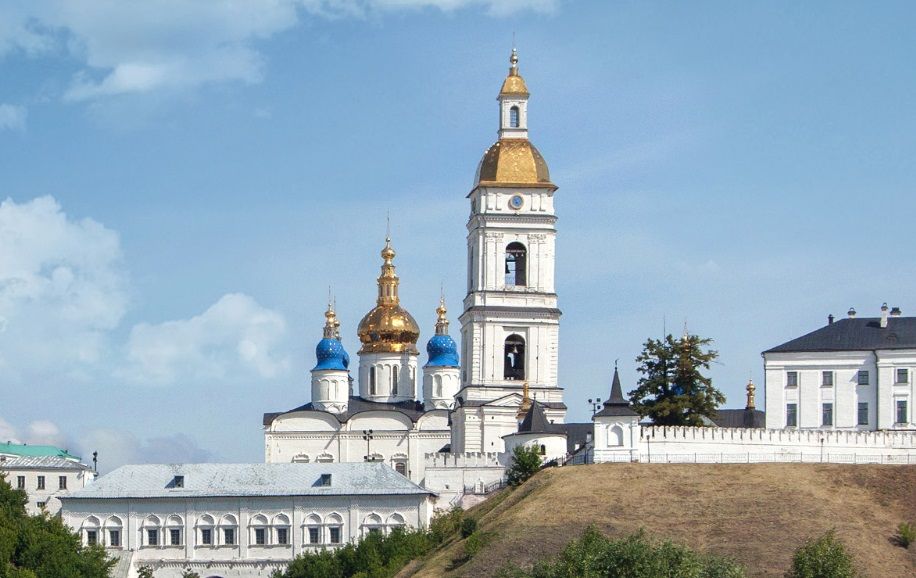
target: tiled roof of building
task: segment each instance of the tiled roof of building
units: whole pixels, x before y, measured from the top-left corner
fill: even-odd
[[[76,460],[54,456],[18,456],[16,457],[6,457],[0,458],[0,469],[68,469],[87,470],[91,469],[88,465],[83,464]]]
[[[565,430],[561,424],[554,424],[550,422],[546,416],[543,404],[536,400],[534,400],[518,429],[518,433],[550,433],[565,434]]]
[[[430,493],[383,463],[282,463],[227,464],[206,463],[202,464],[152,464],[123,466],[100,478],[90,485],[72,493],[64,499],[77,499],[217,497],[296,496],[359,495],[417,495]],[[321,485],[322,474],[331,474],[330,485]],[[183,476],[180,485],[176,483],[176,476]]]
[[[601,410],[594,415],[594,417],[604,417],[635,416],[639,415],[630,406],[630,402],[623,397],[621,385],[617,368],[615,367],[612,384],[610,397],[604,402]]]
[[[357,396],[350,396],[347,411],[337,414],[323,410],[316,409],[312,403],[308,403],[288,411],[284,412],[265,413],[263,419],[263,425],[268,426],[278,417],[295,412],[308,411],[319,411],[336,417],[342,424],[358,413],[369,411],[394,411],[404,414],[414,422],[428,412],[424,407],[423,403],[418,401],[382,402],[369,401]],[[443,411],[441,410],[428,410],[432,411]]]
[[[54,456],[76,460],[80,458],[71,454],[66,450],[49,445],[36,445],[7,442],[5,443],[0,443],[0,455],[31,457],[37,457]]]
[[[585,447],[594,429],[594,425],[591,421],[586,423],[569,423],[561,424],[565,431],[567,436],[567,453],[571,455],[577,451]]]
[[[717,427],[744,428],[765,428],[765,411],[754,409],[718,409],[716,415],[711,420]]]
[[[807,334],[765,351],[764,353],[820,351],[853,351],[891,349],[907,349],[916,348],[916,317],[902,317],[890,316],[887,321],[887,327],[881,328],[881,318],[848,318],[838,320]]]

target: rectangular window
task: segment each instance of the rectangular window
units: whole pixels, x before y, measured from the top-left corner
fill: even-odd
[[[857,385],[869,385],[869,372],[866,370],[859,370],[857,376]]]
[[[833,403],[822,403],[822,426],[833,426]]]
[[[44,490],[46,486],[45,483],[45,476],[41,475],[37,477],[37,489],[40,490]]]
[[[181,545],[181,533],[180,529],[170,529],[169,531],[170,541],[170,545],[176,546]]]
[[[255,531],[255,545],[264,545],[266,542],[266,532],[264,528],[256,528]]]
[[[900,384],[904,384],[908,383],[908,369],[904,368],[898,368],[896,371],[896,383]]]
[[[868,413],[868,402],[858,402],[858,425],[868,425],[869,420]]]
[[[147,529],[147,546],[158,546],[158,529]]]
[[[46,502],[42,501],[36,503],[38,509],[44,509],[46,505]]]
[[[66,490],[67,488],[67,477],[65,476],[59,476],[59,489],[62,490]]]
[[[98,544],[98,536],[96,530],[88,530],[86,534],[87,540],[87,544],[91,546]]]
[[[278,528],[276,531],[277,543],[283,545],[288,544],[288,528]]]
[[[831,371],[822,371],[822,387],[832,387],[834,384],[834,373]]]
[[[329,540],[331,544],[337,544],[341,543],[341,527],[329,527]]]
[[[212,545],[212,530],[208,528],[204,528],[206,529],[201,529],[201,543],[204,545]]]
[[[235,529],[225,528],[224,531],[224,545],[235,545]]]
[[[309,544],[315,544],[319,543],[320,537],[319,527],[309,527],[308,530]]]
[[[907,400],[896,400],[896,423],[901,424],[908,423],[908,405]]]
[[[786,387],[798,387],[798,371],[788,371],[786,374]]]
[[[24,491],[26,484],[26,480],[25,476],[17,476],[17,488],[19,489],[23,489]]]
[[[797,404],[793,403],[789,403],[786,407],[786,427],[797,427]]]
[[[120,536],[120,530],[109,530],[109,547],[121,547]]]

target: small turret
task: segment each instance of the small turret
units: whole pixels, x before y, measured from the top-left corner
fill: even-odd
[[[322,338],[316,347],[316,356],[317,362],[311,373],[312,403],[315,409],[337,413],[346,412],[350,394],[350,380],[348,368],[350,359],[340,340],[339,323],[331,301],[325,314],[326,320]]]
[[[443,296],[437,310],[437,318],[435,334],[429,341],[427,345],[428,361],[423,370],[423,390],[426,409],[448,409],[454,404],[454,397],[460,386],[459,374],[460,366],[456,343],[448,334],[449,321],[446,316],[447,312]]]

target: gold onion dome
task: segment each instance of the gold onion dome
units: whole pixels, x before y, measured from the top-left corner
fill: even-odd
[[[358,335],[362,345],[359,353],[398,352],[418,353],[416,346],[419,336],[419,326],[410,313],[400,306],[398,292],[399,279],[396,274],[393,259],[397,253],[392,249],[389,237],[381,253],[383,262],[378,280],[378,293],[377,306],[365,315],[358,325]]]

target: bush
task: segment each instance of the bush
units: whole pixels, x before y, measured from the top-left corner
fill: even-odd
[[[834,530],[830,530],[816,540],[809,540],[795,552],[791,570],[785,574],[787,578],[854,578],[859,575],[855,568],[853,558],[844,545],[836,536]]]
[[[895,537],[897,544],[908,549],[911,543],[916,542],[916,525],[906,522],[902,522],[898,525],[897,534]]]
[[[465,561],[471,559],[483,549],[489,541],[489,534],[481,532],[475,531],[466,538],[464,549]]]
[[[430,522],[429,533],[431,539],[436,545],[441,544],[458,533],[464,514],[462,507],[456,505],[448,511],[438,511]]]
[[[462,520],[461,527],[461,537],[466,538],[472,534],[476,531],[478,525],[476,519],[472,518],[466,518]]]
[[[509,486],[518,486],[527,480],[537,472],[541,466],[541,458],[538,447],[533,446],[516,446],[513,450],[512,462],[507,474]]]

